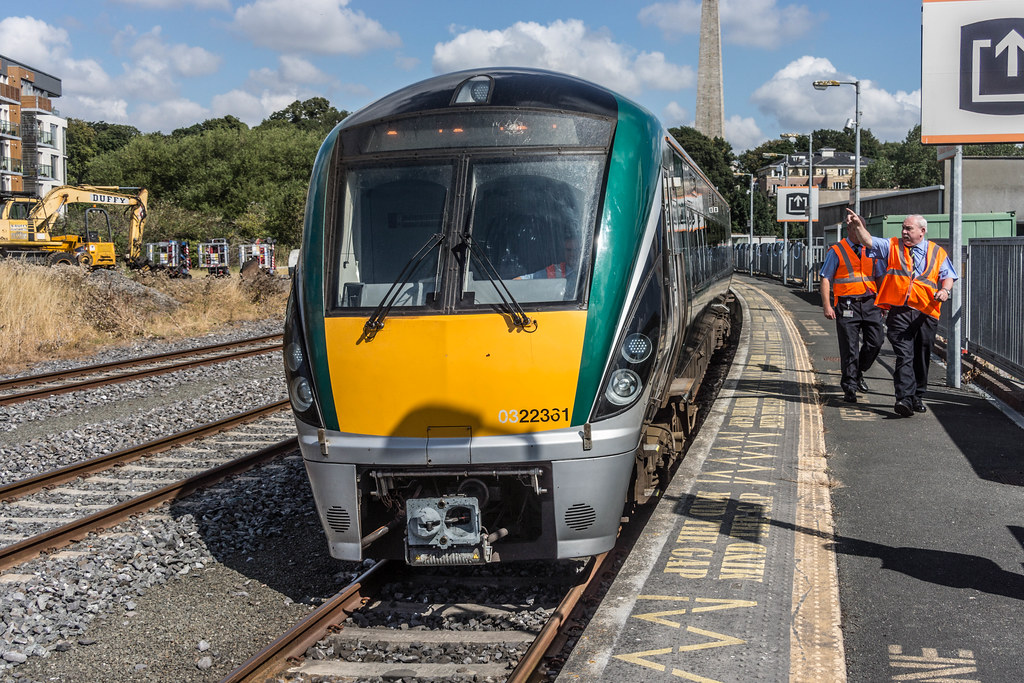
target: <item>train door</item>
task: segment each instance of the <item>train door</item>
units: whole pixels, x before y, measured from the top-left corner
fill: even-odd
[[[663,205],[663,222],[666,246],[664,253],[666,276],[671,284],[669,293],[666,299],[669,317],[672,342],[672,367],[683,344],[689,314],[688,307],[690,284],[688,280],[686,258],[689,237],[685,217],[684,162],[670,147],[666,147],[664,156]]]

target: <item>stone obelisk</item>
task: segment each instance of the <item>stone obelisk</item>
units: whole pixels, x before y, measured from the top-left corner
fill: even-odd
[[[724,136],[724,108],[718,0],[702,0],[695,122],[696,129],[711,138]]]

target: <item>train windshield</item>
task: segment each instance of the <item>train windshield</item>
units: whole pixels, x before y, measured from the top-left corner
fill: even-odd
[[[345,154],[340,167],[332,273],[332,309],[383,309],[384,314],[427,309],[449,312],[507,306],[509,297],[521,306],[568,306],[583,299],[613,125],[612,120],[553,112],[460,110],[366,125],[341,134]]]
[[[463,305],[495,304],[501,301],[499,289],[509,291],[520,304],[572,301],[579,297],[581,285],[585,280],[603,172],[604,157],[579,155],[481,161],[474,164],[470,172],[471,234],[476,249],[466,264],[460,300]]]
[[[367,168],[353,168],[346,173],[344,189],[345,214],[340,246],[338,306],[344,308],[378,307],[394,284],[398,290],[394,305],[399,307],[424,306],[435,292],[440,248],[427,249],[420,253],[421,248],[430,244],[432,236],[443,231],[453,171],[451,164],[423,164],[395,163]]]

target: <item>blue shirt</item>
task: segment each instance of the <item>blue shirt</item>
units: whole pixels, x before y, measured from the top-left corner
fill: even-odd
[[[882,264],[883,273],[889,254],[891,240],[872,236],[872,245],[868,250],[867,255],[876,259],[876,274],[879,274],[878,264]],[[926,264],[928,246],[929,240],[923,239],[922,241],[910,249],[914,264],[914,271],[915,275],[922,272]],[[959,278],[948,256],[939,268],[939,282],[947,278],[952,278],[955,282]]]

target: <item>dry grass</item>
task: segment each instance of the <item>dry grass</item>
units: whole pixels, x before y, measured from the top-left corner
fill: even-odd
[[[160,273],[129,274],[101,271],[89,273],[74,267],[44,267],[0,261],[0,373],[9,373],[30,364],[45,360],[89,355],[104,347],[141,339],[175,339],[199,335],[229,323],[283,316],[289,281],[262,275],[244,282],[237,275],[227,278],[210,278],[200,275],[191,280],[171,279]]]

